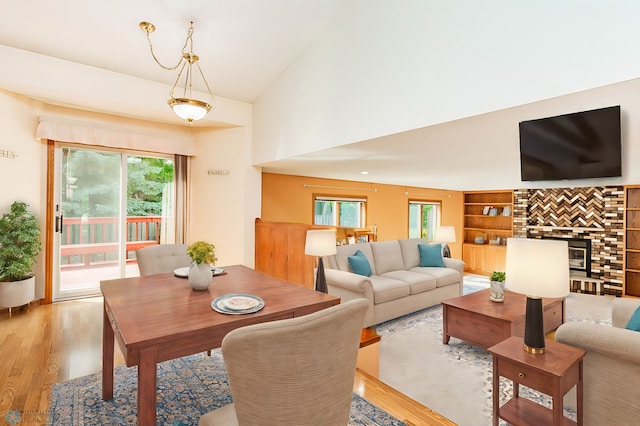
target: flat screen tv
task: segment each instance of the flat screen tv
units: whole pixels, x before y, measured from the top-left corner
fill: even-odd
[[[621,140],[620,105],[605,108],[519,122],[520,143],[521,177],[523,181],[553,180],[616,177],[621,176]]]

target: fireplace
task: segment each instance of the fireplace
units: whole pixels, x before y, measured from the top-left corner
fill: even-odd
[[[591,277],[591,239],[574,239],[550,237],[544,236],[545,239],[554,239],[567,241],[568,245],[568,254],[569,258],[570,274],[578,276]]]

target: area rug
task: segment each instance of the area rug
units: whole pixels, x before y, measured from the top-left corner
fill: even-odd
[[[382,338],[380,345],[379,378],[396,389],[462,426],[492,425],[492,357],[487,351],[454,338],[446,346],[442,342],[442,307],[438,305],[379,325],[377,329]],[[567,321],[584,321],[609,324],[613,297],[571,293],[566,300]],[[550,407],[552,402],[548,396],[521,386],[521,395]],[[501,403],[506,402],[512,395],[512,382],[503,378],[501,382]],[[485,277],[485,286],[480,279],[471,281],[465,280],[465,294],[489,286]],[[567,407],[564,414],[575,420],[575,413]]]
[[[169,361],[158,364],[158,383],[157,424],[170,426],[196,425],[202,415],[214,409],[232,402],[227,375],[221,353],[219,349],[213,351],[210,357],[200,354]],[[51,407],[47,424],[59,426],[120,425],[137,425],[137,368],[115,367],[113,400],[109,401],[102,401],[101,373],[98,373],[55,384],[51,393]],[[403,423],[354,393],[349,424],[355,426],[405,426]]]
[[[157,424],[170,426],[197,425],[200,416],[214,409],[232,402],[226,371],[220,350],[213,350],[211,358],[201,354],[164,362],[158,365],[157,398]],[[53,385],[50,409],[47,424],[59,426],[120,425],[137,425],[137,368],[121,366],[115,368],[114,379],[114,398],[110,401],[101,401],[101,373],[94,374]],[[353,398],[349,426],[403,426],[403,423],[354,393]]]

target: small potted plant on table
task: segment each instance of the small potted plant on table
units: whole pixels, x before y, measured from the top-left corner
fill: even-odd
[[[497,302],[504,302],[504,284],[506,277],[505,272],[493,271],[490,278],[490,300]]]
[[[214,245],[205,241],[197,241],[188,246],[187,253],[192,260],[188,275],[188,280],[193,289],[198,290],[207,290],[212,280],[212,272],[211,267],[216,261]]]

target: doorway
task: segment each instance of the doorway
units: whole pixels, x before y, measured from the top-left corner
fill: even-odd
[[[174,242],[175,217],[174,188],[175,175],[173,157],[144,153],[102,149],[91,149],[57,142],[54,157],[55,170],[54,197],[55,222],[53,240],[54,247],[52,294],[54,301],[99,295],[101,280],[139,276],[134,250],[151,245]]]

